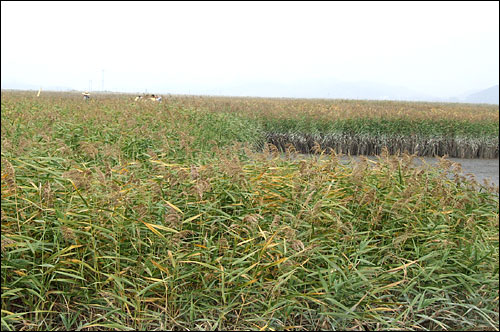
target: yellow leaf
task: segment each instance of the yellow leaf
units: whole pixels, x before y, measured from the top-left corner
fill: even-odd
[[[180,209],[173,204],[166,200],[164,201],[171,207],[178,212],[182,214],[184,214]]]
[[[288,257],[284,257],[268,265],[267,267],[269,267],[280,264],[286,261],[287,259],[288,261]]]
[[[152,224],[148,224],[152,227],[162,230],[175,233],[179,233],[179,231],[175,230],[176,229],[170,228],[162,225]]]
[[[158,263],[151,259],[150,258],[151,263],[159,269],[164,272],[168,274],[166,275],[170,275],[170,273],[168,269],[162,266]]]
[[[371,309],[368,311],[390,311],[395,312],[393,311],[398,311],[398,309],[390,308],[382,307],[379,307]]]
[[[258,279],[253,279],[249,281],[244,284],[243,287],[245,287],[258,281]]]
[[[176,263],[173,256],[172,252],[169,250],[168,249],[167,253],[171,261],[172,265],[175,268],[176,267]]]
[[[396,268],[394,268],[390,270],[386,271],[386,272],[390,273],[391,272],[395,272],[399,270],[404,269],[416,263],[419,260],[415,260],[415,261],[410,262]]]
[[[165,240],[167,240],[160,232],[153,227],[152,228],[152,224],[150,224],[141,220],[142,223],[146,225],[146,227],[148,227],[151,231]]]
[[[371,293],[372,295],[377,293],[383,290],[386,290],[394,287],[404,282],[404,280],[400,280],[400,281],[392,283],[388,285],[380,287],[376,289],[372,292]]]
[[[202,215],[203,214],[199,214],[195,216],[189,218],[184,221],[186,223],[190,222],[196,219]]]

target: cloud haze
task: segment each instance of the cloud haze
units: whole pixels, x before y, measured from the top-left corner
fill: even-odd
[[[104,75],[104,89],[114,91],[175,93],[243,95],[261,83],[270,95],[288,94],[281,88],[273,92],[271,87],[313,85],[317,82],[359,82],[388,85],[442,98],[479,90],[499,84],[499,2],[293,2],[289,3],[195,2],[1,2],[1,72],[2,88],[14,88],[18,85],[68,88],[101,90]],[[309,97],[301,94],[299,88],[288,93],[292,97]]]

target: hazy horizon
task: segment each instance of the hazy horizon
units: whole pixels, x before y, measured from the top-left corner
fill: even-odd
[[[1,89],[69,89],[133,93],[142,92],[205,95],[247,95],[304,98],[316,97],[333,98],[367,94],[384,98],[385,93],[419,99],[439,99],[454,98],[499,85],[499,2],[283,2],[258,3],[250,2],[167,2],[2,2],[1,75]]]

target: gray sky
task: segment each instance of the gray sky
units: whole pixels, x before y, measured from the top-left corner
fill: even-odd
[[[315,81],[370,82],[405,87],[423,94],[443,97],[454,96],[467,91],[484,89],[499,83],[499,2],[289,2],[212,2],[173,3],[169,2],[17,2],[1,1],[1,88],[15,88],[20,84],[43,88],[58,87],[67,88],[101,90],[104,68],[104,89],[111,91],[208,94],[239,94],[246,86],[266,83],[308,84]]]

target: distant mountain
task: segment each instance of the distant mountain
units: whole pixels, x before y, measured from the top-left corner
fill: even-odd
[[[23,90],[38,90],[39,86],[31,84],[27,84],[23,83],[13,80],[7,80],[9,81],[2,80],[1,84],[1,88],[4,89]]]
[[[480,103],[499,104],[499,85],[483,90],[473,90],[451,97],[435,96],[418,92],[402,86],[392,85],[380,83],[363,81],[351,82],[342,81],[331,79],[311,79],[298,82],[252,81],[235,85],[230,85],[220,86],[218,90],[223,91],[225,95],[242,96],[277,97],[308,98],[354,99],[409,101],[468,103]],[[214,93],[207,90],[208,94]]]
[[[355,99],[386,100],[404,100],[423,101],[436,99],[437,97],[421,94],[404,87],[364,81],[358,82],[348,82],[329,79],[311,79],[298,82],[255,81],[248,81],[244,83],[231,85],[229,84],[218,87],[218,90],[223,91],[225,95],[243,96],[278,97],[307,98]]]
[[[20,82],[13,80],[9,80],[11,81],[2,81],[1,84],[1,89],[23,90],[27,91],[32,90],[32,91],[36,91],[40,88],[47,91],[68,91],[73,90],[72,88],[65,86],[57,86],[53,85],[49,86],[45,85],[37,85]]]
[[[489,88],[469,95],[464,98],[464,101],[470,103],[482,103],[495,104],[499,104],[499,85],[495,85],[495,86]]]

